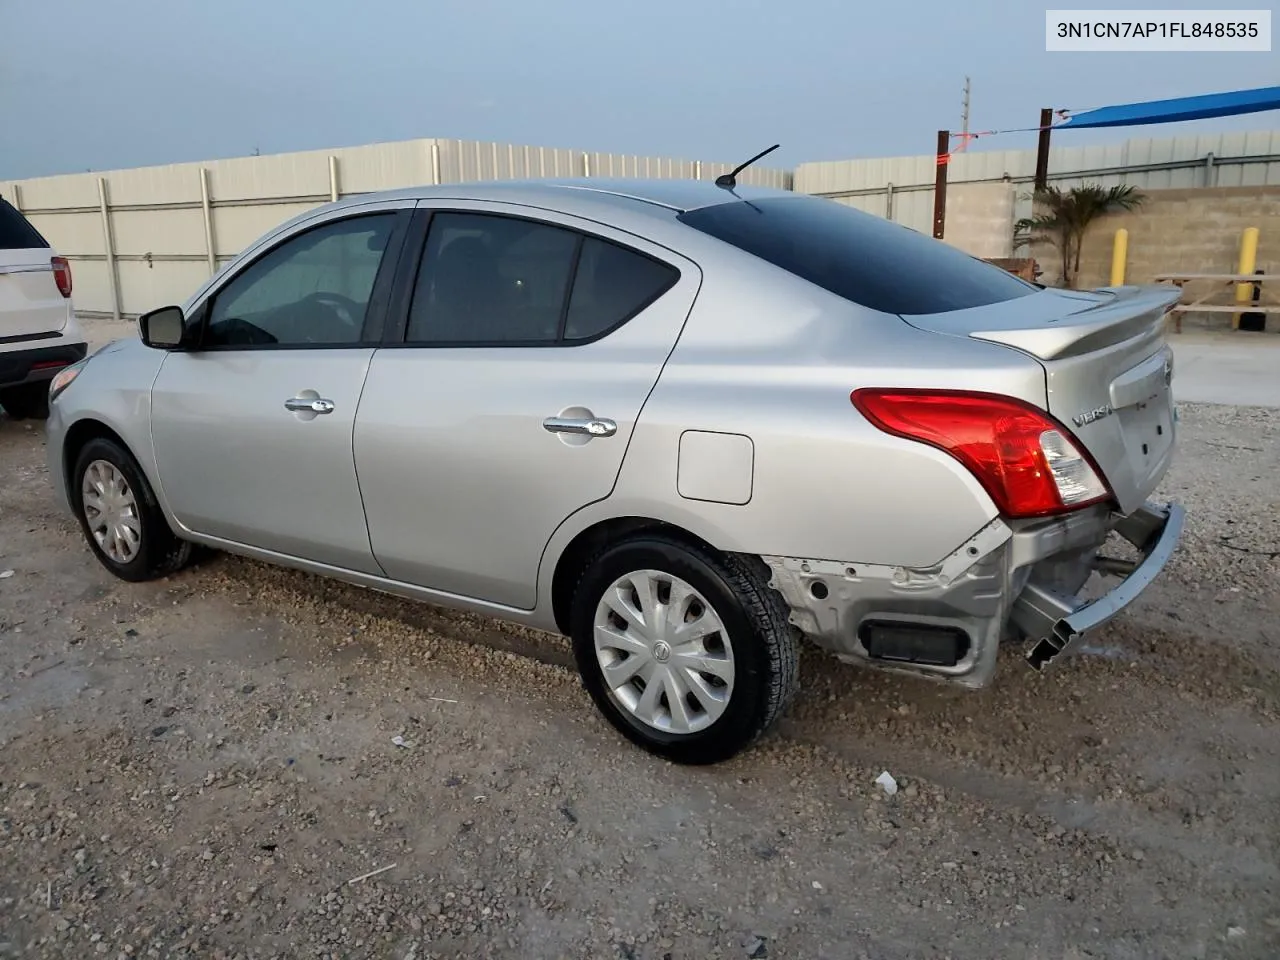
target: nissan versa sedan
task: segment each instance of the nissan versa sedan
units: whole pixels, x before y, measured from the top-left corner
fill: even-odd
[[[781,715],[798,689],[798,655],[805,638],[842,659],[977,688],[991,682],[1001,643],[1024,643],[1031,667],[1043,669],[1134,600],[1165,566],[1183,529],[1183,508],[1149,500],[1172,459],[1176,426],[1164,319],[1178,292],[1129,286],[1085,292],[1041,288],[912,230],[823,198],[739,186],[729,182],[583,180],[448,185],[357,196],[306,212],[256,241],[185,303],[142,315],[139,340],[117,341],[55,377],[47,445],[58,494],[97,557],[114,575],[133,582],[174,573],[200,544],[423,601],[504,618],[569,636],[585,687],[603,715],[628,739],[677,763],[712,763],[735,755]],[[1123,558],[1105,544],[1129,542]]]

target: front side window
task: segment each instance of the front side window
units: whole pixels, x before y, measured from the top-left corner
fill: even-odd
[[[824,198],[798,196],[722,203],[679,214],[680,222],[743,250],[854,303],[881,312],[903,315],[935,314],[989,305],[1032,294],[1040,289],[1002,269],[909,228]]]
[[[406,339],[409,343],[449,345],[545,345],[589,341],[607,333],[637,314],[673,286],[679,275],[675,268],[628,248],[563,227],[501,215],[446,212],[433,215],[415,287]]]
[[[365,318],[383,255],[396,223],[394,212],[354,217],[328,223],[287,240],[250,265],[215,295],[203,342],[204,346],[305,346],[357,344],[361,341]]]

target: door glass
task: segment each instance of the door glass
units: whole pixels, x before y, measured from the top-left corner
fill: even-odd
[[[551,343],[557,340],[570,279],[581,238],[577,232],[531,221],[485,214],[443,213],[433,216],[414,293],[406,340],[411,343],[489,344],[494,343]]]
[[[567,315],[564,338],[569,341],[592,339],[609,331],[633,317],[673,286],[680,274],[674,267],[639,253],[597,238],[585,238],[583,245]]]
[[[355,217],[325,224],[288,240],[261,257],[230,281],[215,297],[203,343],[207,346],[242,346],[265,345],[298,346],[353,344],[360,342],[365,316],[383,254],[394,227],[395,213]]]

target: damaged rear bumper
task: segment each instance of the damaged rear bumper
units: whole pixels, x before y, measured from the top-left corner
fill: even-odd
[[[1104,595],[1090,602],[1058,593],[1048,586],[1028,581],[1013,605],[1011,621],[1035,643],[1026,658],[1033,668],[1040,670],[1079,645],[1085,635],[1113,619],[1137,598],[1159,575],[1171,557],[1181,537],[1185,520],[1185,509],[1176,503],[1160,505],[1149,502],[1115,524],[1114,531],[1141,552],[1141,559],[1133,563],[1113,562],[1107,565],[1108,572],[1124,572],[1124,578]]]
[[[1180,505],[1147,503],[1127,516],[1119,516],[1101,504],[1051,518],[1009,524],[997,518],[937,564],[927,568],[905,568],[847,561],[762,556],[771,571],[770,585],[780,593],[790,608],[791,622],[817,644],[845,660],[928,677],[971,688],[986,687],[996,671],[998,649],[1005,640],[1030,640],[1029,664],[1039,670],[1078,645],[1082,637],[1118,615],[1146,589],[1166,565],[1181,536],[1186,512]],[[1138,549],[1139,559],[1126,562],[1098,555],[1112,532]],[[1081,595],[1094,572],[1124,577],[1104,595],[1090,602]]]

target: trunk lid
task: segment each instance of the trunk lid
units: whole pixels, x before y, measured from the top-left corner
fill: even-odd
[[[1046,410],[1063,423],[1096,463],[1114,493],[1121,511],[1128,514],[1144,503],[1165,474],[1173,453],[1175,418],[1171,386],[1173,354],[1165,339],[1165,315],[1181,294],[1176,288],[1154,287],[1115,287],[1094,291],[1044,290],[997,304],[943,314],[902,317],[909,324],[931,332],[998,343],[1033,356],[1046,371]]]
[[[0,197],[0,345],[36,338],[43,334],[56,334],[64,328],[70,316],[70,301],[59,292],[52,265],[53,251],[48,242],[21,212],[6,200]]]
[[[64,328],[70,315],[70,301],[60,294],[51,262],[52,251],[48,248],[29,249],[0,249],[0,343],[15,342],[45,334],[56,334]]]

